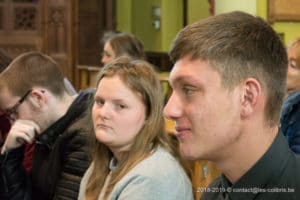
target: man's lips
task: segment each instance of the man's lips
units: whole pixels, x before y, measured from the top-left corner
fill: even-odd
[[[185,136],[191,132],[191,129],[190,128],[180,127],[176,127],[176,136],[181,139],[184,139],[182,138],[187,137]]]

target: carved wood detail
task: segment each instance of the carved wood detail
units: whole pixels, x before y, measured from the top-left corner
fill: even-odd
[[[100,57],[99,36],[108,28],[113,29],[115,26],[115,0],[20,0],[0,0],[0,47],[4,48],[8,52],[10,56],[15,57],[21,53],[36,50],[47,54],[54,58],[59,64],[65,76],[79,89],[80,84],[77,80],[79,75],[76,67],[80,59],[80,64],[100,64]],[[79,29],[79,15],[81,24]]]
[[[31,44],[26,45],[26,44],[21,45],[17,44],[16,45],[10,44],[6,44],[8,45],[1,45],[1,48],[5,50],[6,53],[7,51],[8,56],[11,56],[9,57],[14,58],[20,54],[23,53],[30,51],[32,51],[36,50],[36,46],[34,45],[29,45]]]
[[[66,30],[65,8],[63,7],[58,7],[54,8],[51,8],[49,14],[49,20],[50,18],[48,30],[49,30],[49,39],[51,39],[51,41],[49,41],[49,52],[52,53],[65,53],[66,51],[66,39],[67,37],[65,29]]]
[[[5,0],[7,1],[0,1],[0,47],[6,50],[11,57],[13,58],[22,53],[35,50],[42,51],[42,39],[40,22],[41,20],[41,14],[40,10],[44,1],[15,0],[13,1]]]

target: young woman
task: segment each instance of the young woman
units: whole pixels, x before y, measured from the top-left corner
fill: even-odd
[[[101,61],[104,65],[121,56],[126,56],[130,57],[134,59],[142,59],[144,60],[146,58],[143,45],[141,41],[135,36],[129,33],[121,32],[117,33],[110,33],[104,36],[103,40],[104,44],[103,54],[101,60]]]
[[[97,199],[114,200],[119,199],[142,200],[172,200],[183,199],[188,200],[193,199],[192,188],[190,181],[185,171],[176,147],[172,142],[170,137],[164,132],[164,119],[162,114],[163,104],[163,97],[159,80],[151,65],[145,61],[137,60],[133,61],[128,58],[122,57],[111,62],[103,68],[98,77],[97,90],[95,94],[92,112],[94,127],[92,159],[93,161],[81,182],[79,199],[93,200]]]

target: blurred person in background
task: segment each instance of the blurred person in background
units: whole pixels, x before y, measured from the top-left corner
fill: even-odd
[[[127,56],[132,58],[133,59],[146,59],[146,58],[143,45],[141,41],[135,36],[129,33],[121,32],[107,32],[104,36],[102,40],[104,43],[103,55],[102,56],[101,62],[105,65],[115,59],[121,56]]]
[[[283,104],[280,122],[280,126],[281,130],[285,136],[291,149],[296,153],[300,155],[300,38],[296,38],[287,48],[288,60],[288,66],[286,86],[286,98]]]

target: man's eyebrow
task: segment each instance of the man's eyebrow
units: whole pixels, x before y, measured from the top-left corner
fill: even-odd
[[[170,80],[169,79],[170,85],[172,81],[172,84],[184,82],[188,82],[193,84],[193,83],[195,84],[200,81],[195,80],[195,78],[193,76],[189,75],[182,75],[184,76],[180,76],[173,78],[175,79]]]

